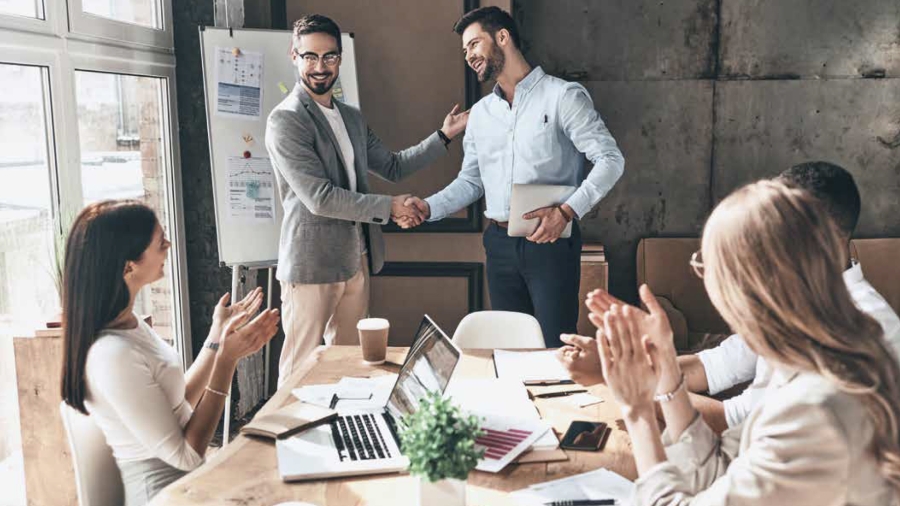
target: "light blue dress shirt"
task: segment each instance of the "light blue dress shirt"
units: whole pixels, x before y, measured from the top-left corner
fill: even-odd
[[[550,184],[576,186],[577,190],[566,202],[580,219],[606,195],[624,172],[624,159],[615,141],[594,108],[592,100],[584,86],[547,75],[540,67],[536,67],[516,86],[512,107],[503,97],[499,86],[472,107],[463,141],[464,157],[461,170],[457,178],[441,191],[425,199],[431,210],[429,221],[437,221],[469,205],[485,194],[487,218],[499,221],[509,221],[510,198],[513,184]],[[594,165],[585,178],[584,155]]]

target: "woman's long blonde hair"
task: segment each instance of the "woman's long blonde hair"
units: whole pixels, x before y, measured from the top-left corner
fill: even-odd
[[[840,390],[859,398],[869,413],[874,430],[871,448],[885,478],[900,491],[900,372],[895,355],[886,342],[879,323],[855,307],[841,275],[848,261],[846,241],[821,204],[809,193],[771,181],[762,181],[740,188],[718,205],[706,224],[702,244],[705,285],[713,303],[725,319],[760,356],[799,370],[816,372],[834,383]]]

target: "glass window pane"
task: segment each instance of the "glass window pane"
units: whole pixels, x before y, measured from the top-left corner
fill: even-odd
[[[0,64],[0,80],[3,84],[3,92],[0,96],[0,182],[0,251],[0,325],[6,329],[31,327],[35,324],[58,316],[59,302],[55,272],[56,259],[54,243],[49,156],[49,85],[47,68],[42,67]]]
[[[162,29],[160,9],[161,6],[159,0],[82,0],[82,8],[83,12],[121,22],[139,25],[155,29]]]
[[[5,14],[21,16],[40,19],[45,19],[43,0],[0,0],[0,14]]]
[[[154,209],[163,228],[171,240],[170,211],[167,207],[169,190],[167,158],[165,154],[169,150],[167,133],[164,123],[164,81],[160,78],[76,71],[76,95],[82,171],[82,185],[85,204],[107,199],[138,199]],[[152,315],[155,329],[167,340],[174,341],[174,319],[177,315],[174,300],[174,285],[170,259],[177,258],[176,248],[180,246],[173,243],[164,278],[145,288],[136,301],[135,310],[139,315]]]

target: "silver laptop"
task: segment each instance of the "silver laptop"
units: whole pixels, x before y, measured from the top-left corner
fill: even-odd
[[[507,233],[511,237],[528,237],[539,227],[539,219],[526,220],[522,218],[523,214],[545,207],[563,204],[576,190],[575,186],[533,184],[513,184],[510,203],[510,213]],[[572,225],[570,221],[560,236],[562,238],[570,238]]]
[[[416,411],[419,401],[429,390],[443,393],[460,358],[460,351],[429,316],[425,314],[385,406],[370,410],[357,410],[342,412],[338,403],[338,417],[329,424],[321,425],[290,438],[276,441],[279,472],[284,481],[296,481],[405,471],[410,463],[401,451],[397,424],[403,416]]]

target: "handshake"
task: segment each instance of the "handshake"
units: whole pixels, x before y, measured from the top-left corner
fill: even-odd
[[[420,198],[407,194],[392,197],[391,208],[391,219],[399,226],[404,229],[412,228],[419,225],[429,218],[431,213],[429,204]]]

